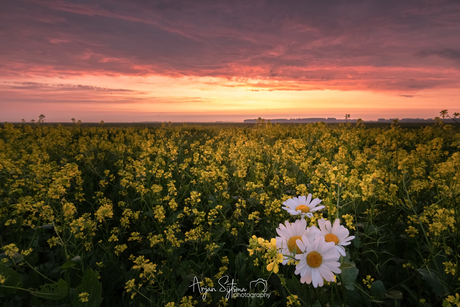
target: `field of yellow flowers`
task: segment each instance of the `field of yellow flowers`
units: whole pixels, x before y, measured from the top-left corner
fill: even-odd
[[[411,129],[398,126],[369,128],[361,124],[327,125],[323,123],[300,125],[274,125],[264,122],[253,126],[206,126],[192,125],[149,127],[68,126],[37,124],[4,124],[0,130],[0,306],[11,306],[345,306],[460,306],[460,130],[439,122],[433,126]],[[337,218],[354,238],[339,261],[341,272],[319,287],[303,282],[293,266],[281,264],[282,257],[272,253],[280,224],[301,223],[301,217],[292,216],[282,208],[286,200],[309,195],[320,200],[324,208],[309,215],[306,226],[317,225],[322,218],[332,222]]]

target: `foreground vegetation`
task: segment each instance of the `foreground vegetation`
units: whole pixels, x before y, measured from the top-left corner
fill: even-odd
[[[439,121],[437,125],[418,129],[403,129],[396,124],[386,128],[367,128],[361,124],[329,126],[324,123],[284,126],[261,123],[251,127],[221,126],[164,126],[155,128],[58,126],[5,124],[0,131],[0,304],[7,306],[119,306],[174,306],[215,305],[282,306],[289,305],[334,306],[460,306],[460,238],[460,132]],[[323,210],[316,211],[308,222],[311,227],[321,218],[339,218],[354,237],[345,257],[341,257],[341,272],[335,281],[318,288],[301,282],[293,267],[280,265],[275,274],[273,261],[262,247],[275,237],[278,224],[299,219],[282,209],[282,203],[290,198],[310,194],[322,200]],[[230,285],[248,293],[266,293],[261,297],[231,297]],[[267,284],[250,289],[251,282],[258,280]]]

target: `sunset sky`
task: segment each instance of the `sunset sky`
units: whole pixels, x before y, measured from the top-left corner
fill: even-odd
[[[181,1],[127,0],[123,1],[107,0],[0,0],[0,122],[29,121],[44,113],[47,122],[70,122],[71,117],[86,122],[180,121],[240,121],[256,117],[271,118],[335,117],[342,119],[347,112],[354,118],[369,120],[394,117],[433,118],[446,108],[451,113],[460,111],[460,1],[423,0],[405,1],[333,1],[185,0]]]

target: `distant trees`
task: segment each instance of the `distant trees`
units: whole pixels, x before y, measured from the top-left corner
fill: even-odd
[[[81,125],[81,120],[78,120],[78,122],[75,118],[71,118],[72,123],[74,124]]]
[[[445,110],[440,111],[440,114],[441,118],[445,119],[446,118],[454,120],[455,123],[460,124],[460,122],[456,120],[459,119],[460,121],[460,113],[458,112],[453,113],[453,117],[448,114],[448,110],[447,109]]]
[[[36,122],[38,124],[43,123],[45,120],[45,115],[41,114],[40,113],[39,118],[37,122],[33,119],[30,120],[31,123],[35,123]],[[25,122],[24,120],[23,118],[23,122]]]

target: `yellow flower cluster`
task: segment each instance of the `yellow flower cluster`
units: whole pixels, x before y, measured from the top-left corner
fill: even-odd
[[[343,215],[342,218],[344,218],[346,224],[348,229],[351,229],[356,230],[356,229],[353,224],[353,216],[349,215],[351,214],[345,214],[347,215]]]
[[[19,248],[13,243],[6,245],[2,248],[4,251],[6,256],[12,258],[19,252]]]
[[[195,306],[198,303],[195,299],[194,301],[192,296],[184,296],[181,301],[179,305],[179,307],[191,307]]]
[[[79,294],[79,301],[82,302],[88,302],[89,300],[89,293],[85,292],[83,292]]]
[[[450,303],[450,306],[460,307],[460,297],[458,293],[455,293],[455,295],[450,295],[443,301]],[[447,306],[449,306],[448,304]]]
[[[278,250],[276,246],[276,240],[277,239],[273,238],[269,241],[262,238],[258,238],[253,235],[249,242],[248,252],[252,256],[255,251],[263,253],[263,257],[268,264],[266,267],[267,271],[271,272],[278,273],[279,269],[279,265],[283,260],[284,256]]]
[[[121,244],[123,245],[117,245],[114,247],[114,251],[115,255],[119,256],[121,253],[125,251],[128,247],[126,244]]]
[[[456,270],[456,265],[450,261],[448,262],[443,262],[444,267],[445,265],[445,270],[446,274],[451,274],[455,276]]]
[[[431,243],[436,246],[441,246],[442,244],[447,255],[450,253],[450,247],[444,243],[447,238],[452,238],[457,231],[456,224],[456,214],[454,209],[449,209],[441,207],[439,204],[432,204],[432,205],[425,207],[423,211],[420,215],[408,215],[408,226],[406,230],[406,233],[415,238],[419,233],[419,229],[423,227],[426,231],[426,235],[430,237]]]
[[[152,284],[154,283],[155,273],[162,274],[161,270],[157,270],[157,264],[155,264],[151,263],[149,259],[145,259],[145,257],[143,256],[139,256],[133,261],[135,264],[133,267],[134,270],[138,270],[141,272],[139,276],[142,279],[147,279],[145,280]]]
[[[110,219],[113,218],[113,207],[110,201],[111,200],[104,199],[105,204],[102,204],[96,212],[95,215],[96,218],[100,223],[106,219]]]
[[[289,307],[291,306],[300,307],[301,305],[298,299],[300,298],[297,295],[291,294],[287,297],[287,306]]]
[[[369,288],[370,289],[372,285],[373,281],[374,283],[374,278],[373,278],[369,275],[368,274],[364,280],[363,278],[363,284]]]

